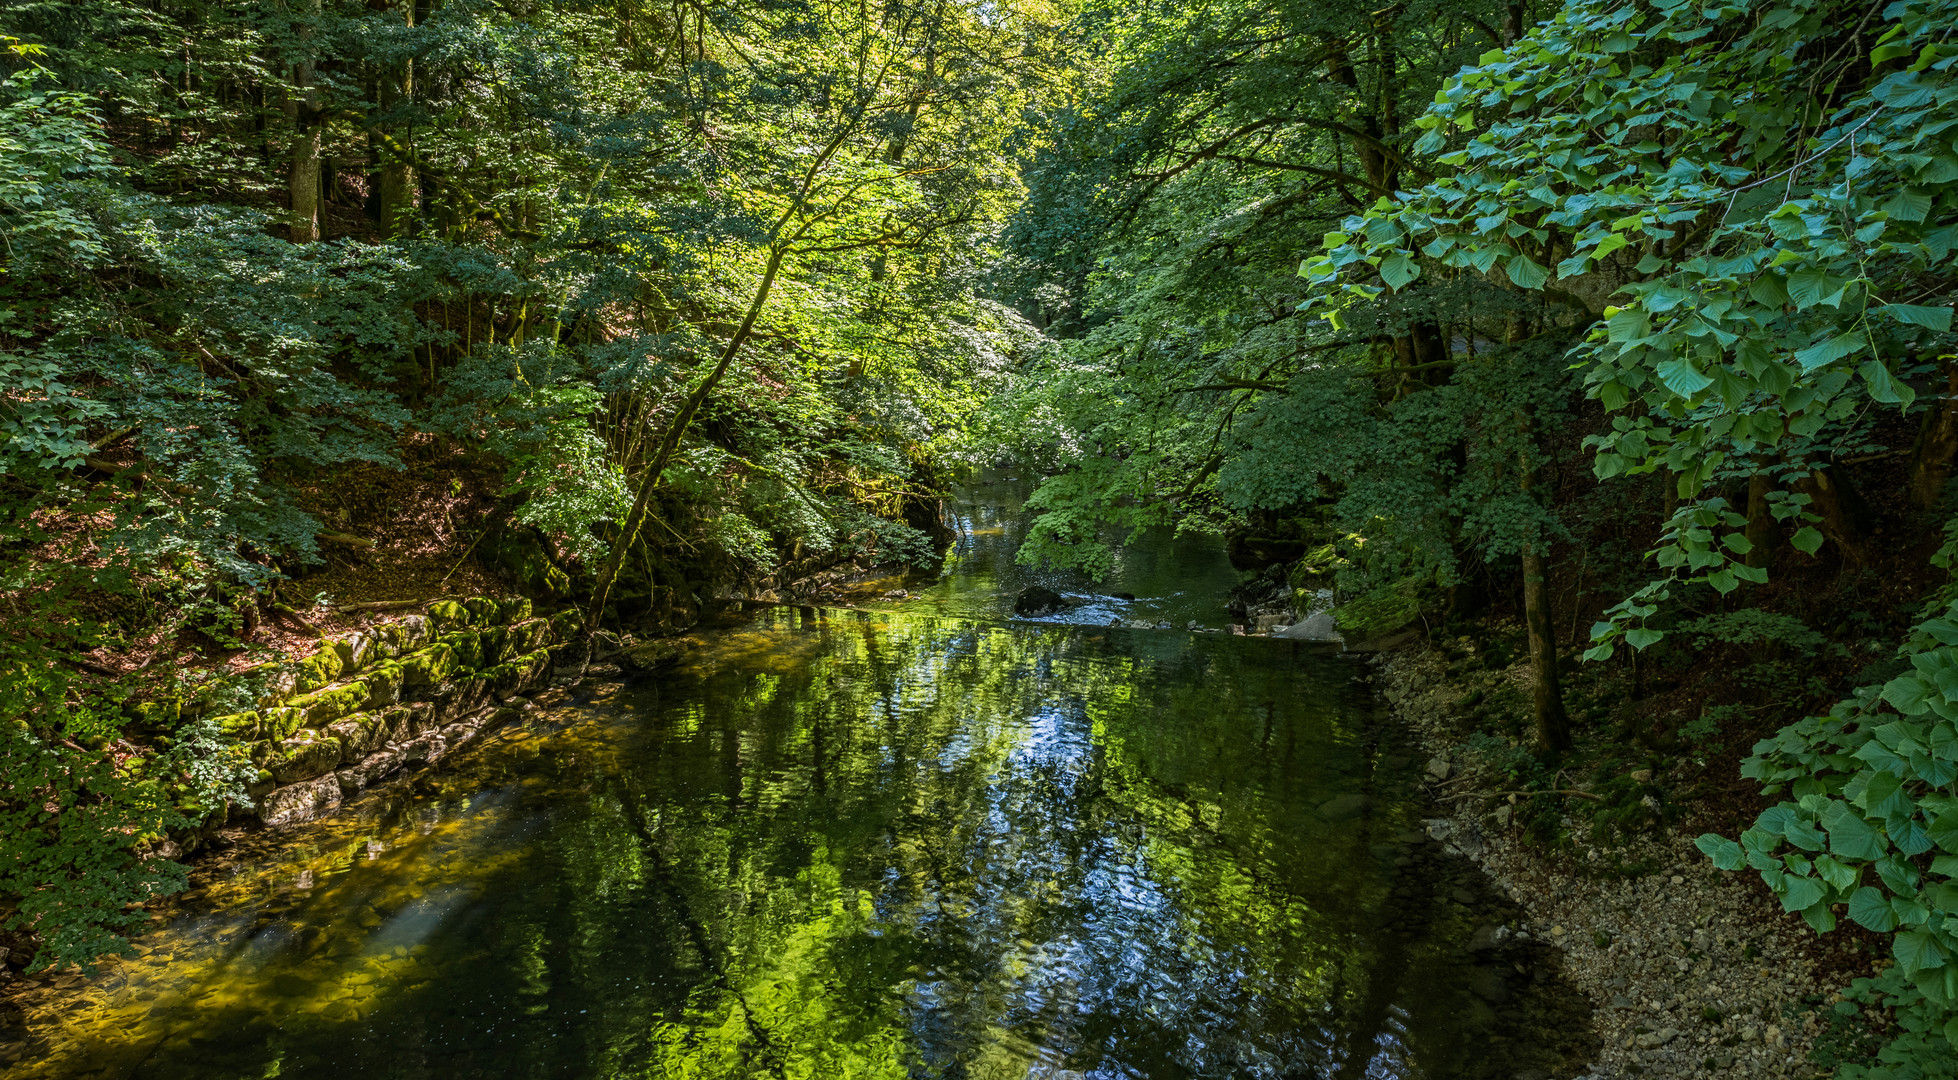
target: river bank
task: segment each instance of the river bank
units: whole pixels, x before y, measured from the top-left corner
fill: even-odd
[[[1829,1018],[1845,978],[1840,947],[1823,942],[1795,915],[1778,913],[1752,878],[1719,871],[1694,848],[1692,819],[1604,853],[1596,845],[1554,852],[1522,840],[1497,772],[1468,743],[1470,731],[1459,706],[1466,690],[1450,682],[1439,655],[1416,642],[1374,657],[1376,687],[1430,755],[1427,775],[1439,808],[1428,832],[1473,860],[1531,915],[1527,926],[1513,928],[1553,942],[1564,952],[1566,976],[1596,1004],[1591,1020],[1604,1048],[1588,1076],[1603,1080],[1625,1077],[1822,1077],[1831,1071],[1810,1057],[1832,1034]]]

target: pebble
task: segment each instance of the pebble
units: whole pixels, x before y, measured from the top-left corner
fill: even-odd
[[[1426,820],[1427,833],[1466,852],[1502,890],[1523,905],[1540,935],[1564,952],[1564,976],[1593,1001],[1592,1025],[1603,1046],[1586,1080],[1628,1080],[1632,1076],[1732,1080],[1805,1079],[1822,1075],[1807,1059],[1820,1019],[1780,1026],[1785,1007],[1838,988],[1820,979],[1810,955],[1817,939],[1801,920],[1767,906],[1739,875],[1701,873],[1709,865],[1684,834],[1645,839],[1612,854],[1623,865],[1648,865],[1659,869],[1645,878],[1585,873],[1582,853],[1565,864],[1519,842],[1498,815],[1479,816],[1471,808],[1477,800],[1460,800],[1452,816]],[[1451,760],[1451,792],[1474,786],[1475,757],[1456,753],[1467,733],[1456,726],[1454,706],[1462,691],[1448,685],[1436,655],[1409,651],[1385,655],[1378,663],[1376,682],[1436,759]],[[1469,834],[1482,838],[1472,849],[1458,841]],[[1649,783],[1651,772],[1639,769],[1631,778]]]

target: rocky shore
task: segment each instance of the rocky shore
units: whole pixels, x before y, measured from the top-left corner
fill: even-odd
[[[1453,706],[1460,693],[1447,684],[1440,658],[1416,645],[1375,656],[1375,681],[1384,698],[1413,731],[1431,758],[1428,773],[1444,815],[1428,821],[1429,834],[1474,861],[1532,917],[1527,932],[1556,944],[1565,954],[1564,974],[1593,1001],[1593,1024],[1604,1050],[1583,1076],[1598,1080],[1632,1077],[1809,1078],[1828,1074],[1810,1061],[1809,1051],[1822,1026],[1821,1013],[1807,1006],[1819,994],[1829,1003],[1836,981],[1819,973],[1817,938],[1798,917],[1776,913],[1737,875],[1716,870],[1693,846],[1689,835],[1667,835],[1608,853],[1587,849],[1563,858],[1520,843],[1474,752],[1461,748],[1465,734]],[[1628,876],[1610,869],[1614,865],[1658,868],[1643,876]]]

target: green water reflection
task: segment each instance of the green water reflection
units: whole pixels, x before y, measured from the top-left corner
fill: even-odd
[[[1463,947],[1489,905],[1421,839],[1412,765],[1344,662],[1278,641],[1081,627],[1013,628],[910,616],[780,610],[707,640],[680,670],[495,739],[458,770],[418,780],[208,877],[184,914],[82,996],[31,1018],[38,1054],[15,1068],[30,1077],[1090,1077],[1499,1076],[1560,1060],[1540,1018],[1559,996],[1541,977],[1495,970],[1518,989],[1478,995],[1466,988],[1491,970]]]

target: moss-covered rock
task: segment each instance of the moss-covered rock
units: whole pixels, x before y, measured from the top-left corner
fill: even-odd
[[[302,695],[329,684],[340,675],[342,668],[340,656],[333,648],[327,647],[299,662],[293,669],[296,679],[294,690]]]
[[[357,713],[341,719],[327,728],[327,733],[339,741],[341,748],[341,763],[346,764],[358,761],[389,743],[410,737],[409,723],[412,712],[406,707],[397,705],[382,710]]]
[[[509,626],[499,659],[507,659],[535,651],[551,643],[551,625],[548,619],[530,618]]]
[[[430,603],[426,609],[426,616],[432,633],[438,635],[454,628],[468,626],[472,617],[468,609],[458,601],[443,600]]]
[[[509,628],[498,623],[478,632],[482,653],[482,666],[487,667],[500,662],[505,656],[506,642],[509,636]]]
[[[303,710],[307,727],[319,728],[366,707],[370,696],[370,689],[365,681],[355,681],[326,688],[292,699],[289,706]]]
[[[305,724],[305,713],[303,709],[287,705],[268,708],[259,710],[260,722],[259,737],[280,740],[290,737]]]
[[[260,709],[278,705],[297,692],[297,675],[292,665],[282,662],[270,662],[246,670],[240,676],[258,684],[258,690],[253,704]]]
[[[235,742],[244,742],[257,738],[261,735],[261,716],[256,710],[216,716],[213,721],[226,738]]]
[[[472,625],[480,627],[490,625],[499,621],[500,605],[492,598],[479,596],[466,599],[461,603],[472,615]]]
[[[363,632],[356,632],[333,639],[329,644],[341,660],[341,670],[343,674],[355,672],[366,665],[373,657],[375,640],[373,635]]]
[[[509,624],[531,618],[533,611],[532,601],[526,596],[517,596],[501,601],[499,605],[498,622]]]
[[[418,614],[407,616],[389,626],[398,627],[402,636],[400,647],[404,653],[422,647],[432,640],[433,630],[427,617]]]
[[[285,741],[265,765],[280,784],[287,784],[322,776],[340,764],[343,750],[340,741],[331,735],[311,729],[303,729],[291,739]]]
[[[401,664],[390,659],[376,663],[361,677],[369,689],[368,709],[384,708],[398,701],[405,681],[405,671]]]
[[[439,643],[448,646],[452,653],[456,667],[460,671],[472,671],[484,667],[484,653],[481,635],[477,630],[457,630],[446,633],[439,639]]]
[[[404,656],[398,662],[403,672],[403,689],[417,689],[438,685],[452,675],[458,667],[454,649],[446,643],[439,642]]]
[[[550,616],[551,633],[554,641],[563,642],[572,640],[581,635],[583,625],[581,612],[573,608],[568,608]]]

